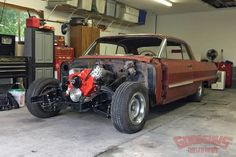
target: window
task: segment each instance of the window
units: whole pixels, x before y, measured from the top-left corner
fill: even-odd
[[[177,43],[178,42],[167,41],[166,57],[166,58],[171,59],[181,59],[182,61],[182,51],[181,44]]]
[[[144,54],[142,53],[148,54],[149,52],[154,55],[155,53],[157,55],[159,51],[160,46],[151,46],[147,47],[141,47],[137,49],[139,55],[140,54]]]
[[[191,60],[191,57],[189,56],[189,52],[185,44],[183,44],[173,41],[167,41],[167,44],[161,55],[161,58],[172,59],[187,60]]]
[[[115,44],[103,43],[99,43],[101,44],[98,44],[96,49],[98,49],[99,46],[100,48],[99,47],[100,51],[98,54],[103,55],[113,55],[118,54],[122,55],[125,54],[125,49],[122,47]]]
[[[16,41],[24,41],[24,35],[26,24],[26,20],[28,17],[28,13],[25,11],[18,10],[13,8],[4,8],[4,11],[2,7],[0,10],[1,15],[0,13],[0,34],[15,35],[16,37]]]
[[[183,58],[185,60],[191,60],[191,57],[189,56],[189,52],[185,44],[182,44],[182,48]]]

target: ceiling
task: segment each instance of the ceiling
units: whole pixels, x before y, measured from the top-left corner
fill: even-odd
[[[169,0],[173,2],[173,6],[172,7],[168,7],[161,4],[160,4],[154,0],[117,0],[119,1],[127,4],[140,9],[144,9],[160,15],[166,14],[170,14],[185,13],[192,12],[209,11],[217,9],[205,3],[201,0]]]

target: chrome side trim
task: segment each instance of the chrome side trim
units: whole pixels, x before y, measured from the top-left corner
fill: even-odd
[[[169,85],[169,88],[173,88],[181,86],[188,85],[194,83],[194,81],[192,80],[188,81],[187,81],[176,83]]]

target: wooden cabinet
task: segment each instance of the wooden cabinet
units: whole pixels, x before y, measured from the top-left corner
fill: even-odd
[[[71,48],[72,46],[75,50],[75,56],[77,57],[82,56],[87,49],[96,39],[100,37],[100,29],[92,27],[82,26],[72,26],[71,29],[70,36]]]

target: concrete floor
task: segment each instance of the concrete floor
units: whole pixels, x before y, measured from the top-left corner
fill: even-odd
[[[184,100],[173,103],[161,108],[156,108],[152,110],[144,129],[140,133],[129,135],[120,133],[115,130],[110,120],[104,119],[103,117],[93,113],[78,113],[68,110],[56,117],[48,119],[38,119],[30,115],[26,108],[8,111],[0,112],[0,157],[88,157],[92,156],[107,157],[168,157],[203,156],[236,157],[236,90],[227,90],[223,92],[207,90],[204,99],[201,103],[190,103]],[[187,148],[179,149],[172,139],[176,136],[187,136],[189,135],[209,135],[228,136],[234,138],[227,149],[220,148],[217,153],[188,153]],[[209,145],[197,145],[200,147],[206,147]]]

